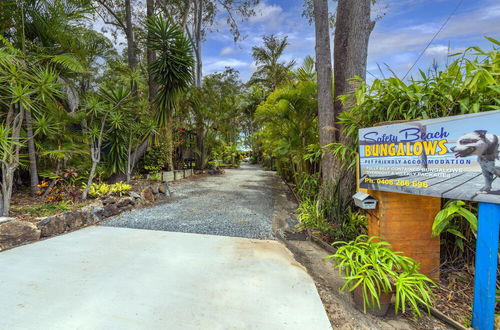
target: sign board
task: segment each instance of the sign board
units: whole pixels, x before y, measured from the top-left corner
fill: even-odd
[[[369,128],[359,129],[360,179],[360,187],[368,189],[475,201],[500,204],[500,110],[481,113],[407,122]]]

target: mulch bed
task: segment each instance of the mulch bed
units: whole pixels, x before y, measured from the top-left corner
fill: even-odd
[[[441,312],[450,318],[467,327],[471,325],[472,312],[474,273],[473,267],[465,265],[465,266],[458,268],[444,265],[441,269],[441,276],[438,288],[434,288],[435,298],[434,307]]]

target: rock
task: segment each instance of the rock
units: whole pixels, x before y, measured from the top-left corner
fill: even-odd
[[[103,205],[114,204],[117,202],[117,199],[111,196],[108,197],[102,200]]]
[[[156,195],[159,193],[159,189],[158,185],[155,185],[151,187],[152,192],[155,196]]]
[[[96,206],[91,209],[89,213],[88,224],[94,224],[102,220],[101,215],[104,209],[102,206]]]
[[[129,194],[129,196],[135,199],[140,199],[141,197],[139,194],[133,191],[130,191]]]
[[[134,198],[130,197],[124,197],[119,200],[116,205],[117,205],[118,208],[123,208],[130,205],[135,205],[135,201]]]
[[[0,223],[0,250],[9,248],[26,243],[35,241],[39,240],[41,235],[41,231],[33,224],[29,222],[13,220]]]
[[[170,192],[167,184],[165,183],[164,183],[159,186],[159,192],[167,196],[170,196]]]
[[[12,217],[11,217],[0,217],[0,223],[11,221],[16,219]]]
[[[143,201],[148,202],[154,202],[155,198],[151,188],[150,186],[142,191],[141,198],[142,196]]]
[[[63,213],[60,215],[48,217],[38,223],[37,222],[37,226],[41,231],[41,237],[48,237],[60,234],[65,232],[67,227],[66,222],[66,218]]]
[[[66,226],[67,226],[66,230],[73,230],[82,226],[87,223],[89,215],[89,213],[84,211],[71,211],[63,214],[66,220]]]
[[[109,217],[116,215],[120,213],[120,211],[117,205],[115,204],[109,204],[105,206],[104,206],[102,210],[101,210],[97,213],[100,218],[101,219]]]

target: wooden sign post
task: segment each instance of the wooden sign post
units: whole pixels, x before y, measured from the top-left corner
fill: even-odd
[[[476,248],[476,260],[474,286],[473,318],[472,323],[474,329],[479,330],[487,330],[494,329],[494,315],[496,292],[496,283],[498,256],[498,248],[500,229],[500,204],[480,203],[479,208],[478,228]]]

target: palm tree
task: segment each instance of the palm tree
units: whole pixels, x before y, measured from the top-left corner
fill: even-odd
[[[252,55],[257,65],[257,70],[252,76],[249,83],[252,84],[260,84],[272,91],[273,91],[291,79],[290,69],[295,65],[295,61],[281,62],[279,60],[288,44],[287,37],[281,39],[275,35],[263,36],[264,47],[258,47],[256,46],[252,48]]]
[[[148,30],[148,44],[151,50],[156,51],[158,57],[149,65],[149,71],[158,86],[158,90],[155,99],[155,104],[156,108],[155,115],[157,126],[161,133],[166,134],[167,139],[169,146],[169,165],[173,168],[173,154],[172,127],[173,113],[178,104],[180,95],[187,90],[192,81],[192,73],[194,62],[191,43],[189,39],[185,36],[181,27],[173,23],[170,19],[158,15],[149,17],[146,26]]]

